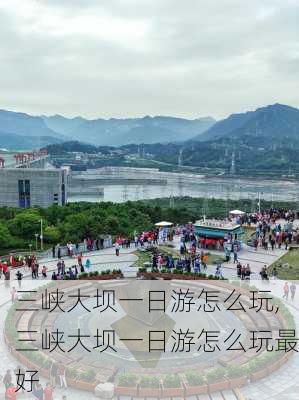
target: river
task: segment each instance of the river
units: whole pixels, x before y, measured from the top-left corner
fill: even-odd
[[[105,170],[90,171],[81,175],[87,177],[97,177],[106,179],[110,177],[109,184],[97,185],[104,188],[104,195],[70,196],[69,202],[80,201],[90,201],[94,202],[109,201],[120,203],[130,200],[132,201],[146,199],[180,197],[188,196],[193,197],[220,198],[236,200],[244,198],[255,199],[260,195],[261,199],[277,201],[279,200],[292,201],[298,201],[299,191],[298,182],[288,180],[280,181],[274,180],[235,178],[207,177],[203,175],[170,173],[160,172],[156,170],[151,171],[143,169],[114,168],[113,171]],[[125,179],[134,177],[139,179],[138,185],[126,183]],[[153,184],[147,184],[145,179],[162,179],[164,182]],[[140,178],[144,177],[145,183],[140,185]],[[124,179],[124,183],[119,185],[119,179]],[[113,179],[118,179],[117,184],[113,184]]]

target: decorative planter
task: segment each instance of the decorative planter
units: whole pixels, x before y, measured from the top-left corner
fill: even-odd
[[[178,274],[170,273],[150,272],[137,272],[137,277],[142,278],[146,280],[156,279],[173,280],[206,280],[209,278],[196,275],[192,275]]]
[[[208,386],[209,385],[205,384],[198,386],[191,386],[187,383],[185,383],[185,395],[186,397],[199,395],[200,394],[206,394],[208,391]]]
[[[247,384],[247,380],[248,380],[247,376],[241,376],[243,377],[230,378],[229,380],[230,384],[230,388],[234,388],[241,387]]]
[[[95,277],[91,277],[95,279],[93,280],[108,280],[119,279],[123,277],[123,275],[121,274],[107,274],[103,275],[99,275]]]
[[[139,397],[144,397],[142,398],[149,397],[153,397],[157,398],[161,397],[161,388],[145,388],[139,387],[138,394]]]
[[[117,273],[119,274],[106,274],[102,275],[100,274],[96,276],[88,276],[84,278],[78,279],[83,281],[85,280],[89,280],[87,281],[94,280],[96,281],[101,280],[110,280],[119,279],[123,278],[123,274]]]
[[[79,380],[76,380],[74,384],[74,386],[76,389],[86,391],[93,392],[95,387],[93,383],[91,382],[87,382]]]
[[[125,396],[134,397],[138,397],[138,391],[137,386],[132,387],[128,387],[116,386],[115,391],[116,396]]]
[[[69,378],[71,377],[66,376],[66,379],[68,386],[73,387],[75,387],[76,383],[76,380],[73,378]]]
[[[185,388],[184,388],[181,383],[181,386],[177,388],[165,388],[162,384],[162,397],[185,397]]]
[[[230,381],[225,379],[222,380],[217,382],[212,383],[208,383],[208,389],[209,393],[216,392],[216,391],[229,390],[230,388]]]
[[[252,381],[256,381],[262,379],[266,377],[270,374],[267,367],[266,367],[263,369],[259,370],[256,372],[250,374],[250,380]]]

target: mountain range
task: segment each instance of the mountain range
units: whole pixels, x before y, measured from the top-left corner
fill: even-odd
[[[299,109],[278,103],[277,104],[266,106],[253,111],[231,115],[227,118],[216,123],[204,133],[193,138],[194,141],[214,141],[218,139],[228,137],[231,139],[243,138],[247,136],[256,137],[266,137],[269,139],[290,138],[299,139]]]
[[[164,143],[178,141],[183,142],[201,134],[215,124],[216,120],[210,117],[200,118],[191,120],[182,118],[163,116],[136,118],[118,119],[114,118],[108,119],[99,119],[89,120],[81,117],[69,118],[59,115],[49,116],[34,116],[23,113],[0,110],[0,144],[5,147],[17,149],[22,148],[30,148],[36,146],[64,142],[70,140],[75,140],[92,144],[98,146],[102,145],[113,146],[119,146],[132,143],[153,143],[161,141]]]
[[[37,147],[74,140],[100,146],[121,146],[129,144],[180,143],[185,147],[192,143],[203,142],[214,142],[228,140],[255,140],[259,137],[261,141],[295,140],[299,142],[299,109],[281,104],[274,104],[251,111],[235,114],[217,122],[211,117],[188,119],[164,116],[118,119],[114,118],[108,119],[97,119],[89,120],[81,117],[69,118],[60,115],[50,116],[34,116],[23,113],[0,110],[0,146],[10,149],[21,149]]]
[[[90,143],[96,145],[119,146],[134,143],[138,144],[145,143],[155,143],[161,141],[165,143],[169,142],[178,141],[182,142],[201,134],[214,125],[216,121],[210,117],[196,119],[192,120],[173,117],[161,116],[137,118],[117,119],[116,118],[87,120],[80,117],[69,119],[58,115],[48,117],[42,117],[48,128],[63,135],[71,137],[76,140]]]

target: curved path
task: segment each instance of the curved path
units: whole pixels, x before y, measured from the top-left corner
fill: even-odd
[[[294,355],[285,366],[284,366],[277,372],[265,379],[245,387],[241,390],[246,400],[292,400],[298,399],[299,385],[299,355]],[[136,249],[132,247],[131,249],[121,249],[119,258],[111,248],[93,252],[84,255],[84,259],[89,258],[92,264],[92,270],[121,269],[125,275],[134,277],[137,269],[131,267],[138,257],[134,254]],[[276,250],[273,252],[265,252],[261,250],[257,252],[247,249],[242,252],[240,260],[247,259],[256,274],[255,276],[259,278],[258,273],[260,269],[261,263],[270,264],[284,254],[284,250]],[[0,280],[0,324],[2,331],[4,324],[6,314],[11,304],[10,295],[11,286],[17,286],[17,282],[12,280],[9,286],[6,286],[3,280]],[[14,369],[17,365],[15,360],[9,353],[3,341],[3,335],[0,335],[0,374],[3,375],[7,369]],[[237,398],[232,391],[227,391],[210,395],[198,396],[197,400],[236,400]],[[67,399],[80,400],[87,397],[85,393],[76,390],[68,389],[67,393]],[[51,271],[56,269],[57,259],[45,258],[40,260],[40,265],[44,265],[48,266],[49,276]],[[281,297],[284,282],[276,280],[275,284],[271,282],[271,289],[277,296]],[[229,278],[236,277],[234,265],[227,264],[224,270],[224,275]],[[299,310],[297,299],[295,307],[291,302],[286,303],[289,307],[291,311],[296,312],[296,324],[299,328]],[[254,284],[264,290],[270,290],[269,285],[257,280]],[[22,285],[26,286],[26,281],[29,280],[32,288],[31,275],[27,269]],[[38,288],[46,282],[41,278],[34,281],[34,288]],[[66,257],[64,259],[67,267],[77,263],[73,259]],[[56,389],[54,399],[61,400],[63,393],[60,389]],[[20,395],[19,399],[33,399],[32,395]],[[5,392],[2,383],[0,386],[0,397]],[[97,398],[91,394],[88,394],[88,399],[93,400]],[[209,266],[209,272],[213,273],[215,268],[214,266]],[[178,238],[176,238],[176,246],[178,243]],[[14,278],[14,273],[12,273],[12,279]]]

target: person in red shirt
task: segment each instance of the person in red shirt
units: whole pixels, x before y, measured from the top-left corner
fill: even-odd
[[[5,261],[2,265],[2,270],[4,275],[7,273],[8,269],[7,261],[6,263]]]
[[[45,388],[44,391],[44,400],[53,400],[53,395],[54,389],[51,385],[50,383],[47,383]]]
[[[5,400],[17,400],[17,394],[16,389],[12,383],[7,387],[5,394]]]

